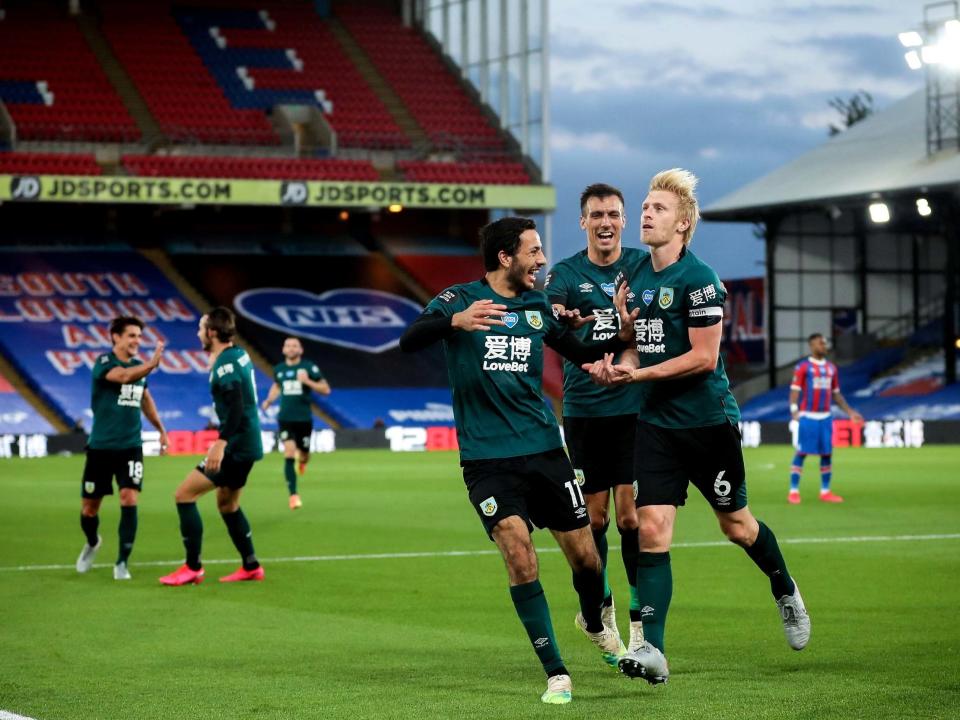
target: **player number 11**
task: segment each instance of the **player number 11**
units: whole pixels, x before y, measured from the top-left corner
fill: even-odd
[[[579,507],[584,505],[584,499],[582,493],[578,484],[568,480],[565,485],[570,495],[574,508]]]

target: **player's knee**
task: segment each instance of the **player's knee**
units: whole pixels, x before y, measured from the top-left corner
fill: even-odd
[[[185,489],[178,487],[174,493],[174,498],[175,502],[179,503],[183,503],[192,502],[193,498]]]
[[[725,536],[733,543],[742,547],[749,547],[755,538],[752,538],[748,526],[744,523],[725,523],[722,527]]]
[[[637,523],[640,541],[642,546],[658,545],[662,543],[664,537],[668,535],[669,525],[665,519],[658,517],[644,517],[641,519],[638,518]]]
[[[635,512],[629,512],[625,513],[618,513],[617,520],[617,527],[621,534],[627,531],[637,532],[639,526],[639,522]]]
[[[607,511],[602,509],[595,512],[591,511],[590,516],[590,525],[591,531],[596,534],[603,531],[607,526],[609,522],[609,515]]]
[[[538,575],[538,569],[536,556],[531,547],[527,548],[522,546],[518,546],[511,549],[505,553],[505,560],[510,578],[511,582],[517,584],[531,582],[537,579]]]

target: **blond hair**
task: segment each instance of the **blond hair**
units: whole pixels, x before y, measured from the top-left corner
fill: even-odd
[[[700,216],[697,198],[695,194],[698,178],[690,172],[679,168],[674,168],[657,173],[650,182],[649,191],[663,191],[670,192],[677,196],[679,201],[677,213],[678,221],[687,220],[689,224],[683,235],[683,245],[688,246],[691,240]]]

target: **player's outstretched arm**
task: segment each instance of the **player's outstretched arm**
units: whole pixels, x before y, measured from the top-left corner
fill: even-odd
[[[614,354],[608,354],[602,359],[592,363],[582,365],[582,369],[590,374],[592,382],[604,386],[622,385],[631,382],[633,370],[639,367],[639,356],[635,348],[631,348],[623,352],[618,363],[613,362]]]
[[[267,397],[261,405],[261,410],[266,411],[270,406],[279,396],[281,391],[279,386],[275,381],[269,389]]]
[[[154,400],[148,389],[145,388],[141,403],[141,408],[144,415],[149,421],[160,433],[160,454],[165,455],[169,446],[168,436],[159,414]]]
[[[506,314],[506,306],[486,299],[476,301],[464,310],[449,316],[434,312],[423,314],[407,328],[400,339],[400,349],[404,352],[416,352],[451,336],[458,331],[472,332],[477,331],[489,331],[491,327],[505,325],[501,318]]]
[[[165,346],[164,342],[158,342],[151,357],[147,362],[131,367],[115,367],[110,369],[104,377],[109,381],[121,384],[125,384],[135,382],[148,375],[159,366],[160,362]]]

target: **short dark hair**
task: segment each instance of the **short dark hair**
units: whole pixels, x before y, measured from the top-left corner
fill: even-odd
[[[295,340],[301,343],[301,345],[303,344],[301,339],[299,336],[293,335],[286,335],[284,338],[284,342],[291,339]]]
[[[499,254],[502,250],[510,256],[515,255],[520,244],[520,236],[524,231],[536,229],[536,223],[531,218],[515,217],[506,217],[487,224],[480,231],[481,250],[486,271],[494,271],[500,267]]]
[[[117,316],[111,323],[109,329],[111,335],[122,335],[128,326],[136,326],[142,331],[145,326],[142,320],[134,316]]]
[[[813,333],[808,336],[808,343],[809,343],[818,338],[824,338],[824,335],[821,333]]]
[[[615,196],[620,200],[621,205],[625,206],[624,196],[618,188],[604,183],[597,183],[587,186],[581,194],[580,199],[581,215],[585,215],[587,202],[591,197],[601,198]]]
[[[228,343],[232,341],[236,333],[235,317],[232,311],[228,308],[221,306],[212,309],[207,315],[206,326],[207,330],[213,330],[220,342]]]

